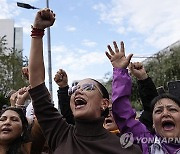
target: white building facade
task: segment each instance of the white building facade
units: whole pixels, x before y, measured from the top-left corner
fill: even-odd
[[[0,19],[0,36],[1,38],[6,35],[7,45],[8,48],[14,48],[18,55],[19,53],[22,57],[23,43],[23,28],[21,27],[14,27],[14,20],[10,19]]]

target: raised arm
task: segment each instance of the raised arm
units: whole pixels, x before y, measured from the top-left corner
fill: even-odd
[[[150,111],[151,106],[150,104],[153,98],[157,96],[158,94],[156,88],[156,87],[153,82],[151,78],[148,75],[142,63],[138,62],[134,63],[131,63],[129,67],[130,70],[132,75],[133,75],[137,78],[138,86],[138,90],[141,100],[143,104],[143,107],[145,111]]]
[[[29,91],[31,97],[34,110],[36,116],[39,124],[40,124],[41,128],[50,148],[54,151],[59,144],[64,140],[69,129],[69,125],[64,121],[62,117],[63,117],[51,102],[51,98],[48,90],[44,83],[45,73],[44,63],[43,56],[43,46],[42,41],[43,33],[45,28],[50,26],[54,24],[55,19],[55,15],[51,10],[46,8],[47,9],[40,10],[36,15],[31,36],[32,36],[31,45],[30,57],[29,68],[29,81],[32,88]]]
[[[37,14],[35,18],[32,30],[31,38],[32,37],[31,41],[31,45],[29,61],[29,81],[32,88],[37,86],[44,82],[45,78],[45,73],[43,57],[43,43],[42,38],[44,34],[44,29],[48,27],[52,26],[55,20],[55,15],[50,9],[46,8],[47,9],[40,10]]]
[[[59,69],[59,70],[55,75],[54,80],[59,87],[59,90],[57,91],[58,97],[58,102],[60,109],[61,113],[65,119],[66,119],[67,123],[72,124],[74,125],[75,121],[74,123],[74,117],[71,110],[70,105],[70,96],[68,94],[68,87],[69,89],[68,82],[68,78],[67,74],[63,69]]]
[[[139,95],[142,103],[143,104],[143,108],[144,110],[139,119],[150,131],[152,131],[152,127],[153,123],[152,119],[151,102],[155,96],[156,97],[158,94],[156,88],[152,80],[148,75],[142,63],[138,62],[134,62],[136,63],[131,63],[129,67],[130,70],[132,75],[133,75],[137,78],[138,90]]]
[[[121,49],[119,50],[117,46],[116,42],[113,42],[115,50],[114,52],[112,49],[108,44],[109,54],[107,51],[106,54],[107,56],[110,60],[113,67],[113,74],[112,93],[112,98],[113,104],[112,109],[114,118],[118,126],[122,133],[131,132],[132,132],[134,136],[139,136],[142,132],[146,131],[146,130],[145,126],[135,119],[136,114],[134,110],[132,109],[129,98],[131,94],[131,79],[128,73],[128,70],[126,69],[130,62],[132,55],[131,53],[127,58],[125,55],[124,43],[122,41],[121,44]]]

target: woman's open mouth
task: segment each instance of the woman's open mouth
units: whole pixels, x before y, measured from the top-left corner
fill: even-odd
[[[162,122],[162,126],[165,131],[169,131],[174,129],[175,127],[175,123],[173,121],[169,120],[166,120]]]
[[[113,122],[111,118],[105,118],[105,123],[106,125],[111,124],[113,123],[111,122]]]
[[[80,98],[76,98],[75,101],[75,109],[79,109],[85,106],[87,103],[84,99]]]

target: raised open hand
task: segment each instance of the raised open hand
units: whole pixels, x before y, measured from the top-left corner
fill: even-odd
[[[55,75],[54,80],[58,85],[58,86],[62,88],[67,86],[68,84],[68,78],[66,73],[63,69],[59,69],[59,70]]]
[[[124,43],[122,41],[121,43],[121,47],[119,51],[119,49],[116,42],[115,41],[113,42],[115,51],[113,51],[110,45],[107,46],[109,50],[109,52],[105,51],[107,52],[105,52],[107,57],[108,57],[111,62],[112,66],[115,68],[127,68],[127,66],[128,66],[133,55],[134,54],[129,54],[127,58],[125,55]]]

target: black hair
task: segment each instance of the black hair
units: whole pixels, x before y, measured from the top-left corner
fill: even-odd
[[[5,111],[10,110],[15,111],[19,116],[21,120],[22,124],[22,134],[11,143],[10,142],[9,148],[7,154],[14,154],[21,153],[21,145],[26,142],[29,138],[29,132],[28,128],[29,128],[28,122],[26,116],[24,114],[23,110],[21,108],[9,107],[1,111],[0,116],[2,116],[2,115]]]
[[[103,98],[107,98],[109,101],[109,94],[107,90],[104,86],[103,84],[98,81],[94,79],[90,79],[98,83],[98,85],[103,95]]]
[[[175,96],[168,93],[164,93],[162,94],[161,94],[154,98],[151,102],[151,110],[153,111],[154,108],[156,103],[161,99],[166,98],[173,100],[180,108],[180,100],[176,97]]]
[[[104,86],[103,84],[98,81],[94,79],[90,78],[91,80],[95,81],[98,85],[98,86],[100,89],[103,95],[103,98],[107,98],[109,101],[109,94],[107,90]],[[79,84],[78,83],[77,81],[75,82],[73,82],[72,86],[75,85]]]
[[[103,95],[103,98],[105,98],[109,100],[109,94],[107,90],[104,86],[103,84],[98,81],[94,79],[90,79],[94,81],[98,84],[98,86],[100,89]],[[107,117],[109,114],[109,108],[106,108],[103,112],[102,110],[101,116]]]
[[[101,93],[102,91],[103,97],[104,98],[105,98],[109,100],[109,94],[107,90],[104,86],[103,84],[98,81],[94,79],[90,78],[90,79],[94,81],[98,84],[98,88],[99,86]],[[106,108],[103,112],[102,110],[101,116],[107,117],[109,114],[109,108]],[[78,83],[79,82],[76,82],[76,86]]]

